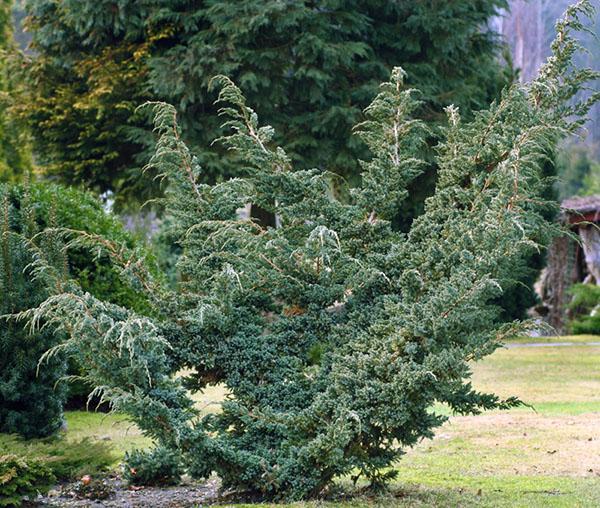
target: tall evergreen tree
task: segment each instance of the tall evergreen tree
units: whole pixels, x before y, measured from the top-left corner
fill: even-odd
[[[202,167],[183,142],[173,106],[154,103],[158,145],[150,167],[170,181],[165,202],[183,253],[178,266],[181,276],[177,291],[161,286],[128,249],[87,235],[64,234],[73,246],[92,245],[109,253],[125,279],[146,294],[154,312],[136,312],[90,296],[73,283],[52,285],[53,272],[41,258],[34,265],[53,293],[43,304],[20,315],[34,325],[42,319],[70,338],[47,355],[64,350],[80,358],[93,382],[121,410],[126,411],[148,435],[199,478],[217,472],[227,487],[268,498],[303,498],[320,495],[337,477],[353,474],[380,485],[394,476],[390,467],[408,447],[428,436],[446,419],[434,406],[441,401],[462,415],[515,405],[518,401],[476,391],[470,383],[471,363],[493,352],[505,338],[526,331],[531,323],[499,324],[493,301],[513,272],[514,262],[544,244],[558,227],[544,219],[544,209],[558,206],[543,199],[545,184],[542,168],[548,150],[560,139],[578,129],[599,94],[585,102],[571,102],[575,93],[598,73],[572,67],[577,47],[571,32],[582,27],[580,17],[594,12],[588,0],[582,0],[560,21],[552,56],[533,82],[504,89],[501,100],[465,121],[456,107],[447,107],[448,123],[436,152],[439,175],[436,189],[406,235],[392,228],[391,221],[399,204],[408,197],[407,186],[427,167],[420,150],[429,137],[427,127],[415,114],[422,108],[413,89],[405,89],[403,69],[395,68],[355,128],[372,155],[362,163],[362,180],[344,201],[331,196],[327,174],[317,169],[292,170],[293,158],[274,144],[274,128],[262,125],[237,86],[225,76],[216,79],[227,134],[220,141],[240,156],[240,176],[212,186],[202,182]],[[199,418],[184,387],[197,391],[220,382],[231,392],[219,413]],[[268,227],[238,216],[235,210],[250,201],[278,215],[279,227]]]
[[[209,84],[212,77],[223,73],[235,81],[264,119],[276,129],[276,141],[285,148],[298,168],[328,168],[356,182],[359,172],[358,159],[367,152],[359,138],[349,136],[351,127],[362,118],[361,111],[375,97],[377,86],[397,64],[408,71],[408,85],[420,87],[424,99],[418,115],[431,122],[441,119],[443,107],[454,103],[466,112],[484,107],[507,81],[498,59],[498,39],[485,28],[488,20],[506,0],[413,1],[365,0],[282,1],[277,0],[211,1],[164,0],[136,1],[28,0],[27,4],[36,55],[31,63],[31,87],[24,113],[35,129],[37,151],[50,172],[69,182],[83,182],[99,190],[139,192],[132,184],[138,177],[147,139],[139,129],[144,123],[134,113],[134,106],[145,98],[167,101],[177,105],[183,136],[202,162],[206,182],[231,175],[235,164],[220,147],[209,144],[221,131]]]

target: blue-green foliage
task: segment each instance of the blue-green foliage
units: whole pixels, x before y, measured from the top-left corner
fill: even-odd
[[[172,450],[160,447],[148,451],[136,450],[125,455],[124,476],[127,482],[132,485],[153,486],[163,486],[176,484],[180,481],[183,470],[180,454]]]
[[[261,125],[239,89],[225,76],[215,79],[227,136],[219,140],[240,160],[239,177],[212,186],[201,182],[202,167],[182,141],[173,106],[154,103],[158,148],[149,166],[168,181],[165,206],[171,217],[171,231],[182,250],[177,290],[165,289],[131,251],[81,235],[70,240],[71,246],[95,244],[111,256],[124,278],[146,294],[153,314],[134,311],[97,299],[69,283],[67,289],[58,287],[42,305],[21,315],[33,323],[42,318],[70,339],[49,354],[67,350],[88,367],[89,378],[118,409],[126,411],[159,446],[178,452],[188,472],[198,478],[217,472],[226,486],[267,498],[304,498],[319,495],[338,477],[350,474],[380,485],[394,476],[389,467],[409,448],[446,420],[432,408],[441,401],[463,415],[519,403],[476,391],[470,384],[470,363],[494,351],[505,337],[524,332],[530,323],[498,324],[494,301],[511,275],[513,263],[548,240],[554,228],[543,215],[555,206],[540,197],[546,186],[541,169],[549,150],[558,139],[578,128],[591,103],[572,103],[573,94],[595,73],[570,68],[577,46],[569,34],[580,27],[579,16],[592,13],[589,2],[582,1],[559,24],[553,55],[534,82],[505,89],[501,100],[466,123],[454,107],[447,108],[448,124],[437,150],[440,181],[407,235],[396,230],[389,219],[407,195],[405,188],[424,168],[419,149],[427,133],[423,123],[411,116],[418,106],[400,68],[393,71],[355,130],[373,154],[363,165],[362,184],[349,192],[351,199],[344,203],[332,196],[329,174],[318,169],[293,171],[291,159],[283,149],[273,146],[274,129]],[[222,412],[199,418],[184,387],[197,391],[215,383],[224,383],[231,395],[222,403]],[[277,215],[278,227],[267,227],[239,217],[236,210],[250,202]],[[35,266],[39,274],[52,285],[53,273],[41,260]]]

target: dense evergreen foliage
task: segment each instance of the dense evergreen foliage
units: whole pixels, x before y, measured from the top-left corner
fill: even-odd
[[[20,314],[34,326],[42,319],[69,339],[48,353],[47,359],[66,351],[86,366],[89,378],[117,408],[128,413],[162,449],[171,449],[194,477],[205,477],[217,471],[225,486],[270,498],[303,498],[321,494],[335,478],[349,473],[381,485],[394,476],[389,468],[408,446],[429,435],[446,419],[433,408],[440,401],[462,415],[519,403],[475,391],[469,382],[471,362],[493,352],[505,337],[525,331],[530,323],[499,324],[493,301],[511,275],[514,262],[546,241],[553,227],[543,217],[548,204],[540,196],[546,186],[540,171],[549,149],[562,137],[579,127],[592,102],[571,102],[576,91],[596,74],[571,67],[577,47],[570,32],[581,27],[579,16],[592,13],[589,2],[582,1],[559,24],[553,55],[532,83],[507,87],[500,101],[465,122],[456,107],[447,107],[448,125],[436,152],[440,171],[436,190],[407,234],[396,231],[389,221],[407,194],[407,187],[425,168],[420,148],[428,139],[427,127],[413,115],[421,108],[413,90],[404,86],[404,71],[396,67],[355,129],[373,156],[363,163],[362,184],[349,192],[349,202],[332,197],[327,173],[314,169],[292,171],[292,158],[274,143],[274,128],[262,126],[241,92],[227,77],[216,79],[227,135],[220,140],[240,158],[239,177],[212,186],[201,181],[202,167],[183,142],[173,106],[154,104],[159,141],[150,167],[169,181],[165,205],[184,253],[179,262],[180,285],[175,292],[161,285],[132,251],[86,234],[63,233],[70,247],[94,246],[109,255],[125,279],[147,295],[153,314],[134,311],[94,297],[71,281],[61,282],[43,258],[35,259],[34,272],[54,290],[38,308]],[[222,382],[232,394],[222,403],[222,412],[199,418],[184,387],[195,390]],[[236,210],[250,201],[278,215],[278,228],[268,227],[238,217]],[[184,378],[174,375],[185,368]]]
[[[205,182],[236,172],[236,165],[219,146],[210,144],[221,132],[208,81],[216,74],[225,74],[235,81],[276,133],[275,141],[286,149],[298,169],[327,168],[354,179],[359,174],[358,157],[366,155],[364,144],[348,134],[394,65],[401,65],[408,73],[409,84],[421,89],[424,99],[418,115],[429,121],[440,120],[442,108],[452,103],[468,111],[485,107],[507,81],[498,59],[498,40],[484,26],[506,0],[462,0],[453,2],[366,0],[282,1],[276,0],[213,1],[153,0],[142,3],[130,0],[79,1],[27,0],[35,56],[29,65],[29,90],[24,99],[22,114],[31,121],[35,133],[37,153],[49,172],[68,182],[82,182],[98,190],[118,190],[121,197],[152,193],[151,180],[139,181],[141,164],[149,155],[143,117],[133,111],[145,98],[170,102],[177,105],[183,136],[201,162]]]
[[[237,83],[264,120],[275,128],[275,142],[287,151],[296,169],[323,168],[341,175],[354,184],[358,183],[360,158],[369,158],[365,143],[350,134],[352,125],[362,120],[362,111],[376,94],[378,83],[387,78],[392,67],[400,64],[407,72],[408,85],[419,88],[421,103],[416,115],[432,127],[443,121],[443,108],[454,103],[468,119],[472,110],[481,109],[498,96],[502,87],[511,79],[510,68],[501,67],[499,38],[484,27],[497,10],[506,6],[505,0],[462,0],[449,3],[375,0],[328,0],[324,2],[264,0],[197,2],[155,0],[151,2],[95,2],[31,0],[27,3],[37,56],[26,66],[29,86],[22,90],[20,113],[31,122],[40,161],[48,173],[70,183],[83,183],[99,191],[117,190],[117,208],[132,206],[159,192],[155,181],[142,177],[140,169],[152,150],[144,116],[134,108],[148,98],[176,104],[183,138],[202,164],[204,183],[237,174],[238,161],[232,153],[211,142],[222,133],[209,81],[216,74],[225,74]],[[422,148],[427,167],[415,181],[392,221],[406,232],[414,217],[422,213],[424,199],[434,191],[436,170],[431,147],[439,136],[434,127]],[[506,319],[521,318],[536,299],[531,286],[537,275],[539,260],[520,262],[522,278],[501,297]],[[252,212],[269,224],[274,219],[256,206]],[[332,178],[332,187],[343,194],[345,186],[338,178]]]
[[[0,304],[0,315],[12,314],[39,304],[48,295],[42,282],[33,278],[28,266],[38,255],[50,256],[53,266],[65,278],[68,271],[78,282],[79,286],[97,297],[137,310],[148,310],[147,299],[122,282],[117,271],[108,263],[108,258],[89,249],[79,248],[70,249],[68,261],[61,252],[60,242],[50,233],[39,233],[57,227],[88,231],[134,248],[134,242],[116,218],[105,213],[99,201],[90,194],[49,184],[0,185],[1,220],[0,285],[2,297]],[[38,362],[43,353],[61,340],[47,328],[31,335],[22,323],[1,318],[0,323],[0,432],[17,432],[27,437],[50,435],[61,426],[63,405],[67,395],[64,383],[56,383],[68,372],[64,358],[55,357],[38,372]],[[69,386],[69,399],[75,402],[74,397],[84,404],[92,388],[84,384],[75,383]],[[69,374],[79,374],[79,366],[72,363]],[[26,242],[32,242],[41,252],[31,252]]]
[[[3,318],[0,322],[0,431],[20,434],[26,437],[37,437],[50,435],[58,430],[63,422],[64,387],[55,385],[66,372],[66,360],[57,356],[49,362],[48,367],[37,373],[38,361],[44,352],[58,343],[60,339],[49,329],[41,329],[31,334],[22,323],[17,323]],[[27,245],[38,232],[34,206],[29,195],[20,196],[16,203],[10,194],[10,189],[0,186],[0,196],[2,207],[0,214],[1,247],[0,286],[2,297],[0,301],[0,315],[6,316],[40,304],[47,295],[43,283],[32,278],[27,269],[34,257],[43,250],[45,258],[58,273],[57,277],[65,277],[66,263],[58,241],[47,234],[34,250]],[[49,225],[56,225],[51,213],[49,219]]]
[[[130,453],[126,453],[123,475],[128,484],[132,485],[149,486],[162,486],[175,485],[180,482],[183,471],[180,454],[176,451],[160,447],[157,447],[150,450],[134,450]]]
[[[500,44],[494,33],[484,29],[488,20],[507,3],[503,0],[463,0],[451,3],[374,0],[349,1],[329,0],[323,2],[263,0],[196,2],[153,1],[142,4],[134,2],[55,2],[47,0],[31,0],[27,3],[37,56],[26,66],[29,86],[22,90],[20,113],[32,123],[40,162],[50,174],[70,183],[83,183],[97,190],[117,190],[117,209],[138,203],[159,192],[155,181],[141,176],[141,168],[152,149],[145,127],[145,117],[134,108],[148,98],[176,104],[183,138],[203,166],[203,181],[212,182],[237,173],[238,162],[232,152],[211,141],[222,134],[209,79],[222,73],[235,81],[266,123],[275,127],[275,142],[288,152],[296,169],[321,168],[337,173],[354,184],[358,183],[359,159],[369,157],[365,143],[349,133],[393,66],[400,65],[407,71],[408,85],[419,88],[421,103],[415,114],[433,127],[443,120],[443,108],[454,103],[467,119],[472,111],[486,106],[510,79],[510,68],[503,69],[499,61]],[[411,186],[409,197],[402,202],[392,221],[406,231],[414,217],[422,213],[424,198],[434,192],[436,169],[430,147],[439,135],[434,127],[422,148],[427,167]],[[520,282],[501,298],[507,319],[521,318],[535,300],[531,286],[539,270],[522,267]],[[274,219],[256,207],[252,213],[268,223]],[[344,183],[332,177],[334,191],[344,193]]]
[[[593,284],[582,284],[575,284],[571,289],[572,299],[568,306],[572,317],[569,326],[570,331],[575,334],[600,334],[600,317],[599,313],[600,297],[600,287]]]

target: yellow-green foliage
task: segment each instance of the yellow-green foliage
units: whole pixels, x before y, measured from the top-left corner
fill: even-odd
[[[41,463],[50,471],[57,481],[66,481],[76,479],[85,474],[93,475],[104,472],[114,465],[117,459],[116,454],[112,451],[110,443],[85,437],[78,440],[71,440],[62,435],[50,438],[25,440],[17,435],[9,435],[1,434],[0,439],[0,455],[15,454],[27,461],[37,461]]]
[[[12,30],[12,10],[13,0],[0,0],[0,182],[14,181],[19,179],[23,174],[31,170],[32,163],[28,139],[24,126],[11,112],[10,106],[14,103],[13,88],[14,83],[11,76],[12,70],[9,55],[14,49]]]
[[[23,501],[28,499],[33,500],[39,493],[43,493],[47,491],[53,483],[55,479],[50,470],[41,461],[34,459],[28,459],[12,454],[7,455],[0,455],[0,506],[17,507],[22,505]]]

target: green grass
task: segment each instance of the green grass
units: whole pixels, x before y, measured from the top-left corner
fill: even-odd
[[[112,470],[118,467],[125,453],[135,448],[144,448],[150,445],[150,440],[146,438],[122,415],[107,415],[82,411],[71,411],[66,414],[68,431],[46,439],[24,440],[15,435],[0,434],[0,455],[11,454],[43,460],[48,465],[59,480],[69,480],[78,478],[85,474],[95,474]]]
[[[495,392],[502,396],[516,395],[536,409],[523,407],[503,412],[497,411],[478,416],[454,417],[439,430],[434,440],[427,440],[408,452],[398,466],[397,489],[412,487],[408,496],[381,505],[397,506],[584,507],[600,505],[600,346],[569,346],[502,349],[474,366],[473,384],[477,389]],[[514,342],[600,342],[600,337],[582,336],[526,339],[519,339]]]
[[[514,395],[535,407],[538,412],[581,413],[583,408],[586,411],[600,411],[600,346],[578,346],[563,347],[523,347],[499,350],[489,357],[474,366],[473,385],[479,389],[485,391],[492,391],[503,397]]]
[[[587,343],[600,342],[600,336],[594,335],[571,335],[567,336],[536,337],[525,336],[513,338],[508,342],[517,344],[528,343],[564,343],[568,342],[573,343]]]
[[[80,411],[70,411],[66,413],[67,425],[68,430],[66,436],[68,440],[75,441],[87,437],[92,439],[107,442],[115,451],[122,458],[125,453],[134,449],[147,447],[151,444],[151,440],[143,436],[137,427],[128,420],[125,416],[117,414],[108,414]]]
[[[408,452],[398,464],[398,477],[388,495],[375,497],[359,494],[342,480],[339,488],[353,495],[345,500],[291,504],[286,506],[299,508],[384,506],[397,507],[461,506],[502,507],[581,507],[600,506],[600,347],[584,344],[588,342],[600,342],[600,336],[576,336],[578,337],[520,338],[513,342],[574,342],[578,345],[566,347],[504,348],[473,366],[473,384],[478,390],[492,391],[504,397],[515,395],[535,408],[521,407],[506,411],[495,411],[476,416],[454,416],[439,429],[434,439],[424,441]],[[79,411],[67,413],[68,430],[66,440],[74,445],[86,437],[107,443],[119,457],[130,449],[147,447],[151,443],[121,415],[105,415]],[[202,412],[216,412],[227,391],[218,385],[193,396]],[[435,409],[448,414],[448,409],[441,406]],[[0,434],[0,450],[5,438]]]
[[[44,439],[23,440],[19,436],[0,434],[0,455],[16,455],[22,458],[40,460],[51,470],[55,478],[59,481],[65,481],[78,478],[85,474],[102,474],[111,471],[119,461],[120,455],[108,443],[87,437],[77,440],[60,435]]]
[[[432,507],[446,508],[453,507],[512,508],[586,508],[600,506],[600,481],[596,480],[589,481],[566,478],[524,477],[469,478],[452,475],[433,476],[425,479],[419,475],[411,478],[407,475],[403,483],[396,485],[387,495],[373,496],[358,495],[346,500],[324,502],[320,501],[285,504],[286,508],[352,508],[375,507],[379,508]],[[235,504],[236,508],[267,507],[281,507],[281,504]]]

